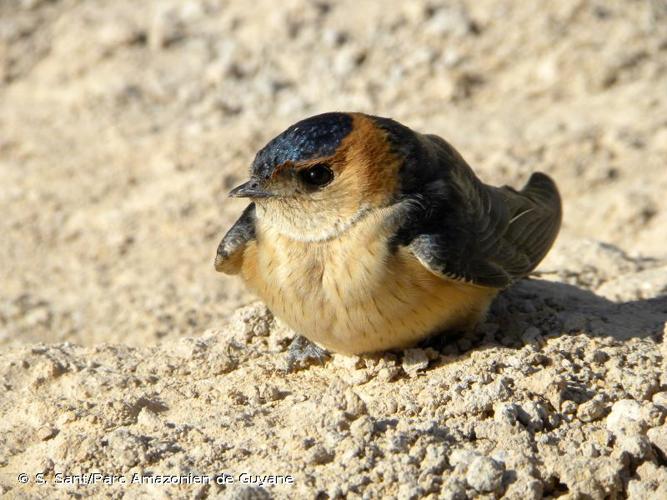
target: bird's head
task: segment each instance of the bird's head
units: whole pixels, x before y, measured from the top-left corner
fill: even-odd
[[[291,126],[272,140],[258,152],[252,165],[250,180],[230,191],[230,196],[251,198],[256,204],[258,218],[273,229],[294,239],[305,241],[319,241],[335,237],[346,230],[372,209],[387,206],[395,196],[398,188],[398,174],[402,161],[401,156],[391,145],[385,129],[378,124],[377,118],[358,113],[342,113],[334,112],[310,117]]]

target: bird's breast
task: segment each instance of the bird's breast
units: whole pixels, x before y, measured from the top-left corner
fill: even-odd
[[[332,351],[347,353],[361,353],[410,345],[439,329],[454,326],[476,311],[481,315],[494,295],[489,290],[444,280],[425,269],[407,249],[391,250],[389,242],[393,229],[384,223],[384,213],[370,215],[337,238],[319,242],[296,241],[259,225],[256,243],[244,260],[243,275],[250,288],[264,300],[272,311],[298,333]]]

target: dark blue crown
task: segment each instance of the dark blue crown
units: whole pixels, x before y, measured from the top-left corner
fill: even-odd
[[[288,161],[297,162],[333,154],[343,140],[352,129],[352,117],[347,113],[331,112],[310,117],[291,126],[272,140],[262,149],[258,152],[252,165],[252,174],[262,178],[267,178],[271,176],[276,166]]]

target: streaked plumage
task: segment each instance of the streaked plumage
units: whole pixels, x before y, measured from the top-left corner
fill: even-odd
[[[254,200],[219,245],[215,268],[227,274],[240,274],[248,286],[265,301],[271,310],[301,335],[329,350],[345,353],[361,353],[408,346],[432,334],[451,329],[468,329],[480,321],[497,292],[533,270],[551,247],[561,224],[561,203],[554,182],[544,174],[535,173],[521,192],[509,187],[498,188],[483,184],[452,146],[437,136],[419,134],[392,120],[355,113],[330,113],[309,118],[288,128],[258,153],[252,166],[250,181],[232,191],[232,196],[247,196]]]

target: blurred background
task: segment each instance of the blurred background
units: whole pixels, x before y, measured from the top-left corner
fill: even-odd
[[[88,345],[103,342],[148,344],[221,325],[236,306],[251,299],[240,284],[213,271],[213,259],[218,242],[245,204],[225,197],[228,190],[244,178],[256,151],[285,127],[309,115],[332,110],[360,111],[392,117],[420,131],[440,134],[453,144],[486,182],[520,186],[534,169],[548,172],[557,180],[565,200],[565,221],[559,246],[583,237],[608,242],[633,255],[667,258],[667,2],[660,0],[526,2],[518,0],[437,1],[301,0],[186,0],[0,0],[0,344],[67,341]]]

